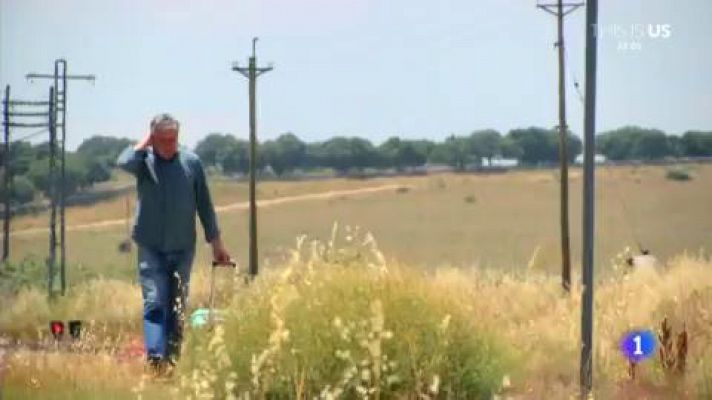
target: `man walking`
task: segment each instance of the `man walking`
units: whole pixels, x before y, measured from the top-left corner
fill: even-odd
[[[214,261],[228,262],[230,257],[222,242],[203,167],[197,155],[178,145],[179,122],[168,114],[159,114],[150,122],[150,132],[139,142],[126,148],[118,157],[117,165],[136,177],[138,198],[132,236],[138,247],[138,270],[143,300],[144,339],[149,365],[155,373],[160,374],[175,363],[180,355],[184,320],[184,312],[187,302],[190,273],[195,251],[196,239],[195,218],[196,210],[203,227],[205,240],[211,244]]]

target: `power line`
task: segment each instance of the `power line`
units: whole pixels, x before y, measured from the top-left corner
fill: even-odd
[[[32,133],[11,141],[11,143],[16,143],[24,141],[49,131],[49,128],[44,128],[36,132]]]
[[[583,93],[580,88],[580,83],[573,68],[569,68],[569,77],[581,103],[584,104],[584,97]],[[570,64],[568,56],[568,49],[564,47],[564,54],[566,66]]]

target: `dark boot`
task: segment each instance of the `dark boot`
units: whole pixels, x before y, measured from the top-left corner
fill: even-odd
[[[168,379],[172,378],[175,372],[176,368],[176,360],[169,356],[164,362],[164,364],[163,377]]]
[[[166,360],[175,366],[179,360],[181,355],[182,339],[182,332],[179,331],[175,334],[169,339],[168,344],[167,355]]]
[[[157,378],[161,377],[164,373],[165,369],[165,362],[163,358],[158,356],[150,356],[149,354],[145,367],[145,372],[152,378]]]

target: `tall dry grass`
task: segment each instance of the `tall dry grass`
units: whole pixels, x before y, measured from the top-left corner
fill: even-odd
[[[26,398],[47,398],[46,393],[90,393],[82,397],[117,392],[116,398],[223,398],[418,398],[571,398],[577,396],[581,286],[574,285],[571,294],[562,294],[559,278],[533,268],[513,271],[447,269],[423,270],[384,260],[371,235],[349,228],[325,243],[300,239],[289,263],[266,271],[247,287],[239,275],[220,276],[218,302],[227,312],[227,321],[214,330],[191,330],[178,375],[169,385],[141,380],[140,359],[124,364],[111,361],[123,343],[103,329],[107,326],[118,326],[124,337],[140,334],[140,291],[128,283],[106,280],[92,281],[55,305],[48,305],[43,293],[35,289],[23,290],[0,309],[0,332],[34,332],[45,327],[50,316],[72,317],[79,313],[95,319],[94,344],[106,350],[94,356],[86,355],[78,365],[62,364],[63,353],[20,352],[8,355],[3,385]],[[627,272],[622,263],[624,256],[612,261],[612,272],[597,281],[595,298],[594,375],[596,398],[708,398],[712,393],[712,262],[702,255],[683,255],[670,260],[660,271]],[[628,375],[628,364],[617,348],[623,333],[634,328],[657,329],[665,316],[678,331],[684,326],[690,334],[686,373],[680,379],[668,380],[655,358],[639,364],[634,383]],[[190,309],[207,304],[207,268],[197,268],[191,283]],[[117,384],[107,388],[106,380],[115,371]]]
[[[189,346],[193,351],[184,365],[183,388],[193,395],[279,398],[389,398],[397,396],[489,398],[500,389],[504,377],[511,365],[507,350],[471,317],[465,299],[455,293],[433,287],[429,274],[397,265],[387,265],[372,236],[347,228],[341,245],[337,244],[336,229],[329,243],[305,242],[301,237],[290,262],[283,268],[262,277],[231,300],[226,323],[214,332],[196,332]]]

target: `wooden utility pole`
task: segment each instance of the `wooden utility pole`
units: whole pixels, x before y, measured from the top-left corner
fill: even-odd
[[[3,247],[2,262],[6,262],[9,257],[9,246],[10,222],[11,214],[10,210],[11,204],[11,193],[10,189],[11,175],[10,137],[10,114],[9,110],[10,94],[10,87],[8,84],[5,89],[3,104],[4,138],[4,147],[3,162],[4,166],[3,181],[4,198]]]
[[[49,254],[47,261],[48,275],[48,296],[51,298],[53,294],[54,280],[54,273],[56,262],[56,214],[57,202],[56,189],[57,185],[56,178],[56,130],[57,126],[56,113],[56,92],[55,87],[51,87],[50,90],[49,100],[50,104],[49,109],[49,163],[48,190],[50,197],[50,215]]]
[[[81,80],[95,82],[95,75],[67,75],[67,62],[63,59],[56,59],[54,67],[54,74],[44,74],[30,73],[26,75],[26,78],[31,81],[35,79],[52,79],[54,82],[55,92],[54,103],[55,122],[61,129],[60,189],[59,193],[60,225],[60,268],[61,294],[64,295],[66,291],[66,235],[65,212],[66,193],[65,186],[66,179],[65,166],[66,146],[65,148],[66,136],[67,85],[67,80]]]
[[[253,278],[257,275],[258,271],[257,221],[256,204],[256,180],[255,176],[256,172],[257,145],[256,130],[256,111],[255,107],[256,89],[256,80],[258,76],[274,69],[271,65],[267,67],[257,67],[256,52],[256,43],[258,38],[253,38],[252,55],[249,59],[249,63],[248,67],[240,67],[237,62],[233,63],[232,70],[239,72],[249,80],[249,107],[250,129],[250,166],[249,173],[250,177],[249,186],[250,217],[249,224],[249,274]]]
[[[560,0],[555,3],[545,4],[538,3],[537,7],[557,17],[557,23],[558,39],[554,46],[558,48],[558,83],[559,97],[558,101],[559,115],[559,122],[558,126],[559,134],[560,183],[560,222],[562,269],[562,285],[565,291],[570,291],[571,273],[569,218],[568,159],[568,148],[566,114],[565,75],[565,50],[563,28],[564,17],[584,4],[582,3],[564,3]]]
[[[581,323],[581,337],[580,382],[582,398],[587,398],[592,389],[593,343],[594,248],[594,219],[595,205],[594,201],[595,143],[596,82],[598,17],[598,0],[588,0],[586,7],[586,60],[585,83],[584,134],[584,177],[583,200],[583,249],[582,260],[583,272],[582,276],[583,280]]]

